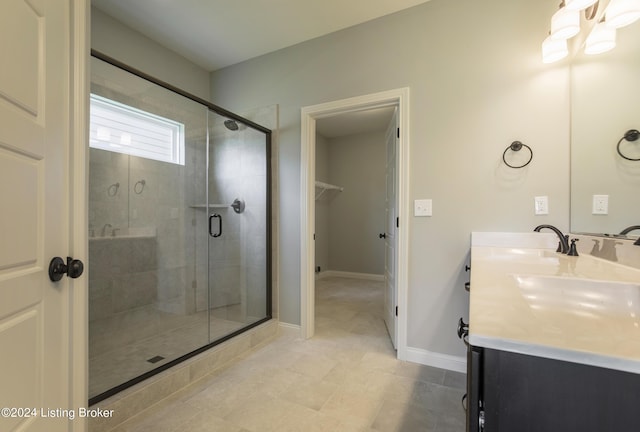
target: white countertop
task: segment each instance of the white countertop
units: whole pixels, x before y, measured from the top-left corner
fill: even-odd
[[[554,252],[557,242],[556,234],[538,233],[509,234],[501,233],[472,233],[469,342],[473,345],[633,372],[640,373],[640,270],[607,261],[584,253],[576,258]]]

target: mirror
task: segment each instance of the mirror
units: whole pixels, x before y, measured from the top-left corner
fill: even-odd
[[[640,161],[629,161],[620,156],[616,149],[619,140],[631,129],[640,130],[640,21],[617,30],[617,46],[611,51],[598,55],[586,55],[582,51],[575,56],[571,67],[571,232],[617,235],[625,228],[640,224]],[[622,140],[620,150],[625,156],[640,160],[640,139],[633,142]],[[608,214],[593,214],[593,195],[608,195]],[[638,238],[640,230],[629,232],[628,238]]]

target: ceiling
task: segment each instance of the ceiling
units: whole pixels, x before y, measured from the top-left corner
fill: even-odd
[[[423,3],[429,0],[206,0],[91,0],[92,5],[119,21],[176,52],[208,71],[212,71],[349,27]]]
[[[393,114],[395,108],[391,106],[389,107],[377,108],[361,111],[351,112],[318,119],[316,122],[316,132],[326,138],[330,139],[362,133],[377,132],[385,132]]]
[[[187,0],[91,0],[92,6],[179,54],[208,71],[212,71],[349,27],[423,3],[429,0]],[[377,109],[343,114],[318,120],[316,126],[317,133],[329,138],[385,130],[393,113],[393,108]]]

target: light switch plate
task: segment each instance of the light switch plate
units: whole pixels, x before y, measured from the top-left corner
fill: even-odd
[[[609,195],[593,195],[593,199],[592,214],[604,215],[608,214],[608,201]]]
[[[546,196],[538,196],[534,198],[535,211],[535,215],[547,215],[549,214],[549,210],[548,197]]]
[[[421,199],[414,201],[414,216],[421,217],[428,216],[432,216],[432,199]]]

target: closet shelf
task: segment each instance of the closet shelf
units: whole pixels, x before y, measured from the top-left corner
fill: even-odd
[[[331,184],[319,181],[315,181],[316,192],[315,199],[317,200],[328,191],[336,190],[340,192],[341,192],[345,189],[342,187]]]

